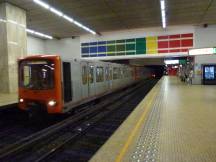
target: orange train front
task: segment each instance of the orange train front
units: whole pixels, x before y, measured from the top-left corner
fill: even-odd
[[[24,59],[20,59],[18,64],[19,68],[19,108],[25,110],[30,110],[33,108],[44,110],[50,113],[60,113],[63,105],[62,101],[61,80],[61,61],[59,56],[49,55],[51,56],[31,56]]]
[[[31,56],[18,60],[19,70],[19,108],[30,112],[43,111],[52,114],[65,113],[71,110],[75,107],[81,104],[86,103],[90,101],[117,90],[118,89],[125,87],[136,82],[146,76],[136,76],[138,75],[143,75],[140,73],[134,75],[135,68],[127,65],[106,62],[96,61],[76,60],[78,59],[70,60],[62,60],[60,56],[54,55],[39,55],[35,56]]]

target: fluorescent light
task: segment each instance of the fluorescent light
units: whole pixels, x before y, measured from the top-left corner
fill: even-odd
[[[63,17],[63,13],[62,12],[57,10],[54,8],[50,8],[50,11],[61,17],[62,15]]]
[[[175,64],[179,64],[179,60],[165,60],[164,62],[166,65]]]
[[[160,0],[161,13],[162,25],[163,28],[166,28],[166,11],[165,4],[165,0]]]
[[[40,0],[33,0],[34,2],[46,9],[49,9],[50,6],[46,3]]]
[[[49,11],[61,17],[63,17],[63,18],[71,23],[72,23],[85,30],[95,35],[96,33],[96,32],[85,26],[79,22],[70,17],[62,12],[54,8],[48,4],[40,0],[33,0],[35,3],[43,7],[44,8],[48,9]]]
[[[215,48],[201,48],[199,49],[190,49],[189,51],[189,55],[201,55],[212,54],[216,54],[216,52]]]
[[[63,15],[63,19],[64,18],[70,22],[73,23],[74,22],[73,18],[70,17],[66,15]]]
[[[35,31],[30,29],[26,29],[26,32],[32,34],[32,35],[36,35],[42,37],[42,38],[53,39],[53,37],[42,33],[38,32]]]
[[[161,0],[161,10],[165,10],[165,1],[163,0]]]

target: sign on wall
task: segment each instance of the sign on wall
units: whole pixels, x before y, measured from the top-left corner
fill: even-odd
[[[193,48],[193,33],[189,33],[185,34],[179,34],[171,35],[159,36],[147,37],[139,38],[127,39],[117,40],[103,41],[93,42],[81,43],[81,56],[84,57],[88,57],[115,56],[140,55],[151,54],[178,53],[186,53],[191,48]]]
[[[190,49],[189,51],[189,55],[203,55],[212,54],[216,54],[216,48],[200,48],[196,49]]]

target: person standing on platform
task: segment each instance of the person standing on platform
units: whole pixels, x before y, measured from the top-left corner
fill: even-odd
[[[193,85],[192,84],[193,74],[193,69],[191,69],[189,75],[189,84]]]

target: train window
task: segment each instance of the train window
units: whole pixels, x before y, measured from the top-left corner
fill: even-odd
[[[109,68],[107,66],[105,69],[105,77],[106,81],[109,80]]]
[[[83,85],[87,84],[87,66],[82,66],[82,81]]]
[[[72,99],[72,92],[71,88],[72,90],[71,77],[71,66],[70,62],[63,62],[63,76],[64,92],[64,101],[67,102],[71,101]]]
[[[112,67],[109,67],[109,80],[112,80]]]
[[[24,60],[23,62],[22,60],[19,66],[20,74],[19,85],[22,87],[37,90],[41,90],[52,89],[54,86],[54,69],[55,69],[54,65],[52,61],[44,60],[45,61],[37,60]]]
[[[118,76],[119,72],[119,68],[115,67],[113,69],[113,78],[114,80],[118,79],[118,78],[119,74]]]
[[[89,66],[89,83],[93,83],[94,81],[94,66],[90,65],[92,66]]]
[[[97,67],[96,72],[96,82],[103,82],[104,80],[104,71],[103,67]]]

